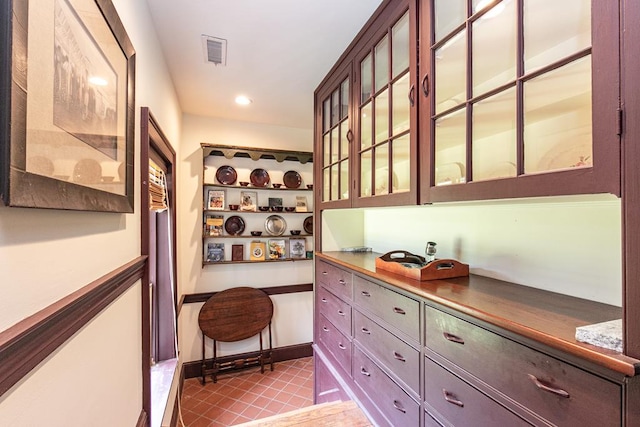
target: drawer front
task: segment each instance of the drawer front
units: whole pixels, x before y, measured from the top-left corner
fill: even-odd
[[[318,311],[322,314],[330,321],[346,336],[351,336],[351,309],[350,305],[346,303],[321,286],[319,286],[317,291]]]
[[[338,381],[334,376],[323,360],[316,354],[314,358],[315,368],[314,374],[315,396],[314,403],[317,404],[336,401],[345,401],[350,400],[349,396],[340,385]]]
[[[594,425],[619,425],[621,421],[621,387],[615,384],[554,358],[433,308],[426,306],[425,321],[425,345],[429,348],[554,424],[575,426]]]
[[[375,314],[388,323],[404,333],[411,339],[419,343],[419,320],[420,304],[419,302],[384,287],[356,276],[354,278],[354,301],[361,307]]]
[[[382,413],[393,426],[418,426],[420,417],[420,405],[408,395],[394,382],[372,361],[358,349],[354,348],[354,380],[364,391],[369,397],[378,410]]]
[[[511,427],[531,425],[479,391],[475,389],[429,359],[425,357],[425,401],[451,425],[458,427],[470,426],[477,427],[484,427],[507,426]],[[426,421],[431,418],[429,414],[425,414]],[[437,425],[436,421],[432,420],[431,425]]]
[[[336,295],[347,301],[352,301],[353,281],[353,276],[351,272],[341,269],[323,261],[318,260],[316,266],[316,283],[320,283],[330,290]]]
[[[389,332],[367,317],[354,309],[354,338],[360,345],[368,350],[402,381],[418,395],[419,393],[419,373],[420,355],[418,351],[400,339]]]
[[[322,315],[318,315],[317,318],[319,322],[319,336],[320,342],[327,351],[333,355],[339,364],[347,374],[351,374],[352,343],[349,338],[345,337],[335,326]]]

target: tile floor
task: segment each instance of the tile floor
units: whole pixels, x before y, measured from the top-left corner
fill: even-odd
[[[273,372],[265,366],[265,373],[261,375],[259,366],[238,372],[219,375],[218,382],[214,384],[209,377],[204,387],[196,377],[184,381],[181,403],[182,417],[185,427],[226,427],[313,405],[313,357],[308,357],[289,361],[275,363]]]

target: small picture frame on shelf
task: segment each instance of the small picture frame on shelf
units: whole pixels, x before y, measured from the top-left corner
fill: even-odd
[[[222,211],[225,207],[225,190],[208,190],[207,206],[207,210],[218,210]]]
[[[269,259],[273,260],[280,259],[286,259],[286,246],[285,239],[270,239],[268,243],[269,243]]]
[[[224,243],[208,243],[207,250],[207,262],[223,262],[225,259],[225,250]]]
[[[265,242],[261,241],[252,241],[250,244],[250,261],[264,261],[266,256],[266,247]]]
[[[207,215],[205,221],[205,235],[210,237],[221,236],[223,233],[224,219],[224,215]]]
[[[232,247],[232,261],[243,261],[244,259],[244,245],[242,244],[233,244]]]
[[[257,211],[258,200],[257,197],[257,192],[253,191],[241,191],[240,208],[241,211],[249,211],[253,212]]]
[[[281,210],[283,206],[283,202],[282,198],[279,198],[269,197],[269,208],[273,211],[277,210]]]
[[[295,211],[298,212],[308,212],[307,200],[306,196],[296,196],[296,202]]]
[[[306,256],[306,238],[289,238],[289,254],[292,259],[304,259]]]

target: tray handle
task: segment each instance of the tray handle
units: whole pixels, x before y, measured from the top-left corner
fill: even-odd
[[[418,264],[423,264],[427,262],[424,257],[417,255],[411,253],[403,250],[394,250],[387,253],[379,257],[384,261],[389,262],[409,263]]]

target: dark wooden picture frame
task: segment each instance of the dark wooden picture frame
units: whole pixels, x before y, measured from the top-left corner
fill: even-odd
[[[5,0],[0,6],[0,153],[0,197],[5,205],[19,207],[131,213],[134,207],[135,52],[111,0],[83,0],[90,8],[90,22],[85,22],[68,0],[53,0],[50,9],[39,11],[33,18],[29,10],[29,0]],[[91,79],[96,59],[100,68],[112,81],[97,83]],[[37,46],[28,46],[29,30],[36,33]],[[112,83],[114,87],[101,89],[97,86]],[[49,27],[43,29],[41,22],[46,22]],[[108,35],[107,46],[102,45]],[[103,165],[109,165],[106,173]]]

